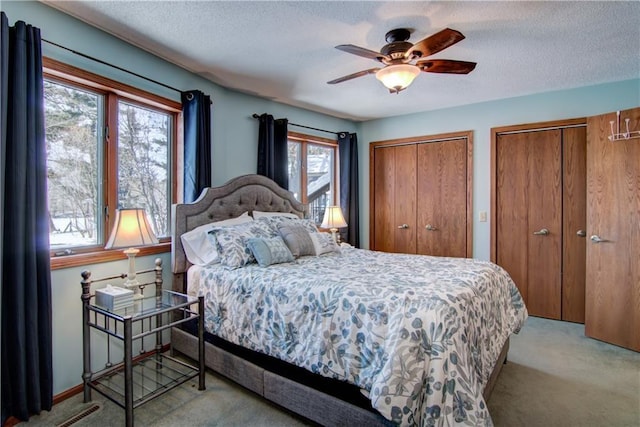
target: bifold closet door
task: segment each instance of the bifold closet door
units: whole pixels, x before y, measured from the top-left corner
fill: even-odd
[[[563,151],[562,162],[563,176],[562,197],[563,221],[562,292],[562,320],[585,323],[585,286],[586,264],[586,133],[586,126],[562,129],[563,141]]]
[[[467,139],[417,144],[417,172],[418,176],[417,187],[417,253],[438,256],[467,257]]]
[[[520,290],[530,314],[555,319],[561,319],[562,212],[562,170],[561,166],[562,134],[560,129],[504,134],[498,135],[496,143],[496,210],[497,263],[507,270]]]
[[[400,253],[416,253],[416,145],[402,145],[376,149],[373,164],[375,179],[375,185],[372,190],[374,197],[374,213],[375,229],[374,234],[375,250]]]
[[[587,239],[586,309],[585,332],[587,336],[640,352],[640,138],[614,141],[607,139],[611,132],[611,121],[616,129],[616,112],[588,118],[587,153]],[[620,112],[620,127],[622,132],[626,131],[625,119],[629,118],[629,130],[640,130],[640,108]]]
[[[472,182],[473,146],[472,131],[374,142],[370,144],[370,248],[379,251],[441,256],[472,257]]]

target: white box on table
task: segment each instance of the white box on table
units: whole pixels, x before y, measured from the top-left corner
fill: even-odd
[[[97,289],[95,293],[95,305],[99,306],[105,309],[110,310],[118,309],[134,303],[133,302],[133,296],[134,292],[131,290],[115,286],[107,285],[105,288]]]

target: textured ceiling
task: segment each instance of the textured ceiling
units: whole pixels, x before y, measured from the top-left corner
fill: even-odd
[[[44,0],[47,4],[99,28],[223,86],[284,103],[348,119],[364,120],[438,109],[497,99],[635,78],[640,78],[640,2],[531,2],[525,1],[495,2],[473,1],[469,2],[293,1],[258,2],[240,1],[70,1]],[[466,39],[430,57],[478,62],[476,70],[467,75],[420,74],[409,88],[399,94],[391,94],[372,74],[332,86],[325,83],[338,77],[378,66],[375,61],[334,49],[337,44],[354,44],[377,52],[385,43],[384,36],[388,30],[401,27],[412,29],[411,42],[415,42],[447,27],[461,31]]]

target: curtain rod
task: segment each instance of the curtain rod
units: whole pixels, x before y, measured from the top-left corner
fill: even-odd
[[[318,131],[328,133],[334,134],[338,136],[345,134],[345,132],[336,132],[317,128],[298,124],[289,122],[288,124],[294,126],[309,129]],[[258,119],[260,118],[260,115],[259,115],[255,113],[252,116],[253,118]]]
[[[175,91],[180,93],[184,92],[166,84],[157,81],[139,74],[93,57],[58,44],[42,38],[42,41],[50,44],[78,55],[91,60],[111,67],[135,76],[145,80],[164,87]]]

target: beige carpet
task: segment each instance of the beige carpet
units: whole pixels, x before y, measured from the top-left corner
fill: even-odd
[[[584,325],[530,317],[521,333],[512,338],[509,360],[504,367],[488,404],[496,427],[540,426],[551,427],[590,426],[623,427],[640,426],[640,354],[584,337]],[[135,426],[296,426],[309,425],[305,421],[268,403],[254,394],[213,374],[207,373],[207,391],[199,392],[195,381],[184,385],[142,406],[135,410]],[[124,411],[94,392],[94,402],[101,407],[72,426],[124,426]],[[26,426],[56,426],[91,404],[82,404],[81,393],[32,419]]]
[[[504,366],[488,404],[489,409],[496,426],[564,426],[640,426],[640,353],[607,344],[584,336],[584,325],[530,317],[521,332],[512,338],[507,364]]]

